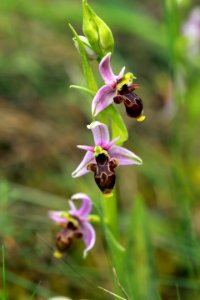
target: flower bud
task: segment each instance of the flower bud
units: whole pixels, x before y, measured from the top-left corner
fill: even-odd
[[[86,0],[83,0],[83,31],[93,49],[98,55],[101,58],[107,54],[107,53],[112,52],[114,44],[114,41],[112,33],[110,29],[101,18],[100,19],[88,4]]]
[[[79,35],[79,39],[80,39],[84,47],[86,54],[88,58],[88,59],[92,60],[96,60],[98,56],[94,50],[92,48],[88,40],[85,36]],[[75,46],[79,53],[80,53],[79,45],[75,36],[73,39]]]

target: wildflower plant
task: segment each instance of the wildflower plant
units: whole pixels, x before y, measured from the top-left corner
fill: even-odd
[[[95,216],[91,217],[92,201],[86,194],[80,193],[73,195],[69,202],[70,210],[65,212],[59,211],[50,211],[49,216],[61,229],[56,238],[56,256],[59,257],[67,250],[75,239],[82,239],[85,245],[84,256],[93,248],[95,241],[95,231],[90,221],[100,222],[104,224],[105,231],[107,240],[112,241],[116,251],[124,251],[124,249],[117,240],[119,236],[117,220],[117,198],[115,190],[116,170],[119,166],[134,165],[142,165],[142,159],[129,149],[123,148],[123,144],[128,138],[128,134],[126,126],[115,104],[123,103],[128,116],[131,117],[133,122],[138,121],[142,121],[146,118],[143,113],[143,104],[141,98],[134,92],[140,85],[135,82],[136,76],[130,72],[125,73],[125,67],[116,75],[112,72],[111,62],[114,46],[114,39],[110,28],[97,15],[89,5],[86,0],[83,0],[83,35],[79,35],[69,23],[69,26],[74,36],[73,40],[81,58],[84,76],[86,81],[86,86],[79,86],[75,85],[71,86],[84,92],[91,98],[91,122],[86,127],[92,132],[94,145],[77,145],[78,148],[86,152],[82,160],[72,173],[72,177],[79,181],[79,177],[89,173],[93,173],[94,181],[99,190],[99,199],[96,200],[103,209],[103,215]],[[91,60],[96,60],[99,68],[99,72],[104,82],[103,86],[98,86],[90,64]],[[81,198],[82,204],[80,208],[76,208],[74,201]]]

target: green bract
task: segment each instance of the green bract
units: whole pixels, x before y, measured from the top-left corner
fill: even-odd
[[[94,51],[97,53],[100,59],[108,53],[113,51],[114,41],[112,33],[110,29],[101,18],[100,19],[88,4],[86,0],[83,0],[83,32],[84,34],[87,38]]]
[[[84,36],[79,35],[79,38],[83,45],[87,56],[89,60],[95,60],[97,59],[97,55],[95,51],[92,48],[87,38]],[[80,52],[79,45],[76,37],[73,38],[73,39],[75,46],[77,49],[80,54]]]

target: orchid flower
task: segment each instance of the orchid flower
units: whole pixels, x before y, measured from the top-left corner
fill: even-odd
[[[145,118],[142,114],[143,110],[143,106],[142,101],[138,95],[132,92],[140,86],[137,84],[133,84],[133,79],[137,78],[133,74],[129,72],[124,75],[125,67],[122,68],[118,75],[114,75],[110,64],[111,54],[112,53],[108,53],[101,61],[99,65],[99,71],[101,76],[105,83],[97,92],[93,100],[92,105],[92,112],[93,116],[97,115],[103,110],[107,107],[114,102],[114,103],[118,104],[123,102],[125,106],[127,114],[131,117],[137,118],[137,120],[141,121]]]
[[[60,211],[49,211],[49,217],[63,229],[57,234],[56,240],[56,244],[57,250],[56,255],[57,257],[62,256],[62,253],[66,251],[70,246],[74,239],[79,238],[83,239],[86,247],[83,254],[85,258],[89,250],[91,250],[94,245],[95,241],[95,231],[91,224],[89,223],[88,218],[90,213],[92,209],[92,202],[90,198],[85,194],[81,193],[78,193],[73,195],[69,201],[70,210],[66,212]],[[82,204],[81,204],[80,208],[76,208],[74,201],[77,200],[82,200]]]
[[[95,146],[91,146],[79,145],[76,147],[87,151],[82,161],[81,162],[72,174],[72,177],[78,177],[84,175],[90,171],[94,172],[95,181],[102,192],[106,194],[111,192],[114,186],[115,182],[115,168],[120,165],[142,164],[142,160],[136,155],[132,152],[123,147],[115,145],[116,141],[120,138],[117,138],[111,141],[110,140],[108,128],[105,124],[96,121],[87,126],[87,128],[92,130]]]
[[[183,25],[182,29],[183,35],[187,38],[188,42],[188,54],[192,59],[193,55],[194,57],[199,53],[200,49],[200,7],[196,6],[191,12],[188,19]]]

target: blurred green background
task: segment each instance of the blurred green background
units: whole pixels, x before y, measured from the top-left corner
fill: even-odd
[[[37,299],[42,300],[54,295],[62,295],[77,299],[113,299],[113,297],[101,290],[97,286],[113,291],[116,284],[111,272],[112,267],[107,251],[101,228],[97,229],[97,242],[86,260],[82,259],[83,246],[77,243],[60,262],[52,257],[56,229],[47,216],[49,209],[67,209],[67,198],[79,191],[87,193],[98,206],[100,193],[94,183],[92,173],[77,179],[72,179],[71,173],[83,157],[83,151],[76,149],[77,144],[93,144],[92,138],[85,126],[91,122],[90,107],[91,100],[80,91],[69,89],[70,84],[85,85],[79,56],[72,42],[72,35],[68,27],[69,21],[81,35],[82,11],[80,0],[37,0],[33,1],[21,0],[2,0],[0,4],[0,184],[0,232],[1,242],[5,247],[6,281],[7,300]],[[144,162],[142,166],[121,168],[117,169],[117,189],[119,193],[118,203],[120,214],[121,243],[127,248],[121,272],[127,278],[124,284],[131,299],[141,300],[168,299],[200,299],[200,141],[199,137],[200,123],[200,38],[197,42],[199,51],[191,53],[190,40],[183,36],[181,28],[198,1],[182,0],[169,0],[163,1],[147,0],[141,1],[98,0],[88,2],[112,30],[115,40],[115,50],[112,61],[113,71],[118,72],[122,66],[126,65],[126,70],[134,73],[142,87],[138,92],[144,103],[146,119],[142,124],[127,117],[122,106],[118,106],[129,129],[129,139],[124,145],[140,156]],[[92,63],[100,86],[102,84],[96,63]],[[0,295],[4,300],[3,278],[1,278]]]

